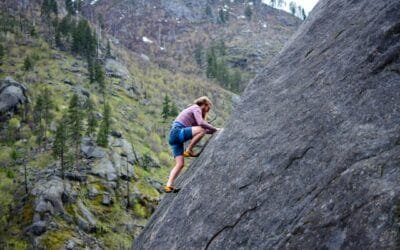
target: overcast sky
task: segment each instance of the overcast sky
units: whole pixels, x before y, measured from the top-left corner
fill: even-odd
[[[294,0],[294,2],[295,2],[299,5],[300,5],[305,9],[307,13],[310,12],[315,5],[318,1],[319,0]]]
[[[297,3],[295,4],[302,6],[304,8],[307,13],[309,13],[318,1],[319,0],[286,0],[287,3],[285,8],[283,9],[289,10],[289,3],[292,1]],[[263,0],[263,2],[270,3],[270,0]]]

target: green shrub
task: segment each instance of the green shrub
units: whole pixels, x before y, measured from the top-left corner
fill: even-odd
[[[15,177],[15,175],[13,171],[9,169],[7,169],[6,174],[7,174],[7,178],[12,179],[16,178]]]
[[[6,166],[10,164],[12,160],[10,156],[11,156],[12,148],[10,147],[1,147],[0,150],[0,165]]]
[[[140,202],[135,202],[134,207],[133,205],[133,210],[134,214],[138,216],[139,217],[143,218],[147,218],[149,217],[149,213],[146,208],[139,203]]]
[[[156,133],[152,132],[148,138],[149,144],[151,148],[154,153],[159,153],[161,152],[161,148],[162,144],[160,137]]]
[[[171,155],[165,152],[161,152],[158,157],[162,166],[168,166],[172,164],[172,160],[173,160]]]

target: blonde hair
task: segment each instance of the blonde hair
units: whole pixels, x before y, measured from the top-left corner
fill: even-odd
[[[197,98],[194,102],[194,104],[196,104],[200,106],[204,104],[206,104],[210,106],[211,107],[213,105],[210,99],[206,96],[204,96]]]
[[[198,98],[194,101],[194,104],[198,104],[196,105],[200,106],[204,104],[206,104],[211,108],[213,104],[212,103],[210,99],[206,96],[202,96]],[[204,120],[207,120],[208,112],[207,113],[203,113],[202,115]]]

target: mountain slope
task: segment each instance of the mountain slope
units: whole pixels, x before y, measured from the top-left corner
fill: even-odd
[[[134,237],[138,234],[157,205],[161,195],[162,186],[166,181],[173,161],[166,137],[173,116],[167,117],[164,122],[161,116],[163,100],[166,95],[182,110],[200,95],[209,95],[215,105],[211,116],[216,126],[222,126],[231,108],[233,94],[199,76],[166,70],[120,45],[111,43],[111,56],[105,58],[107,41],[114,39],[102,32],[103,40],[99,41],[99,63],[106,72],[105,83],[106,102],[111,106],[112,122],[108,147],[99,147],[96,142],[96,135],[85,135],[80,144],[79,164],[73,165],[70,155],[66,158],[65,180],[61,179],[60,161],[54,158],[52,154],[56,130],[66,115],[71,97],[76,93],[83,104],[89,99],[93,101],[95,117],[101,122],[104,102],[100,85],[96,82],[90,83],[87,61],[81,56],[56,47],[50,29],[42,20],[39,1],[1,1],[0,6],[0,44],[3,52],[0,61],[0,249],[24,249],[31,248],[46,249],[79,248],[106,249],[127,248]],[[45,90],[49,91],[54,108],[50,111],[53,115],[46,131],[48,139],[44,141],[38,140],[38,121],[32,118],[40,96]],[[18,105],[18,100],[25,104],[25,98],[18,99],[10,110],[6,104],[16,91],[14,85],[25,86],[28,104]],[[60,20],[64,12],[63,1],[59,1]],[[76,15],[74,19],[80,20],[82,16]],[[82,105],[82,110],[86,110],[86,106]],[[86,129],[86,117],[83,125]],[[74,152],[71,145],[69,152]]]
[[[275,9],[258,1],[196,1],[192,0],[182,1],[166,1],[162,0],[142,1],[117,0],[111,1],[99,0],[91,4],[94,1],[86,1],[82,12],[95,23],[101,23],[105,31],[117,37],[118,41],[139,54],[143,53],[162,67],[188,73],[195,73],[200,74],[206,66],[206,49],[222,41],[226,44],[226,54],[225,61],[230,67],[241,71],[247,81],[256,73],[279,52],[283,45],[300,25],[301,20],[283,11]],[[202,65],[197,65],[195,56],[196,50],[199,46],[203,48],[201,52],[203,59]],[[250,21],[245,17],[245,8],[250,8],[252,13]]]
[[[141,234],[133,244],[133,249],[225,249],[229,248],[264,249],[397,249],[399,245],[400,169],[400,96],[399,51],[400,3],[396,1],[371,1],[321,0],[304,23],[278,56],[247,87],[239,104],[228,121],[224,131],[215,138],[200,157],[177,183],[183,188],[178,194],[165,197]]]

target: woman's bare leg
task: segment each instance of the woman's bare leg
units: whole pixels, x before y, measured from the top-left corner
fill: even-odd
[[[175,157],[175,163],[176,161],[175,167],[171,170],[167,184],[167,186],[172,186],[175,180],[179,174],[182,169],[184,165],[184,159],[183,155],[180,155]]]
[[[189,145],[187,149],[187,151],[192,151],[193,147],[204,137],[205,133],[205,129],[199,126],[194,126],[196,127],[192,127],[192,134],[193,136]]]

